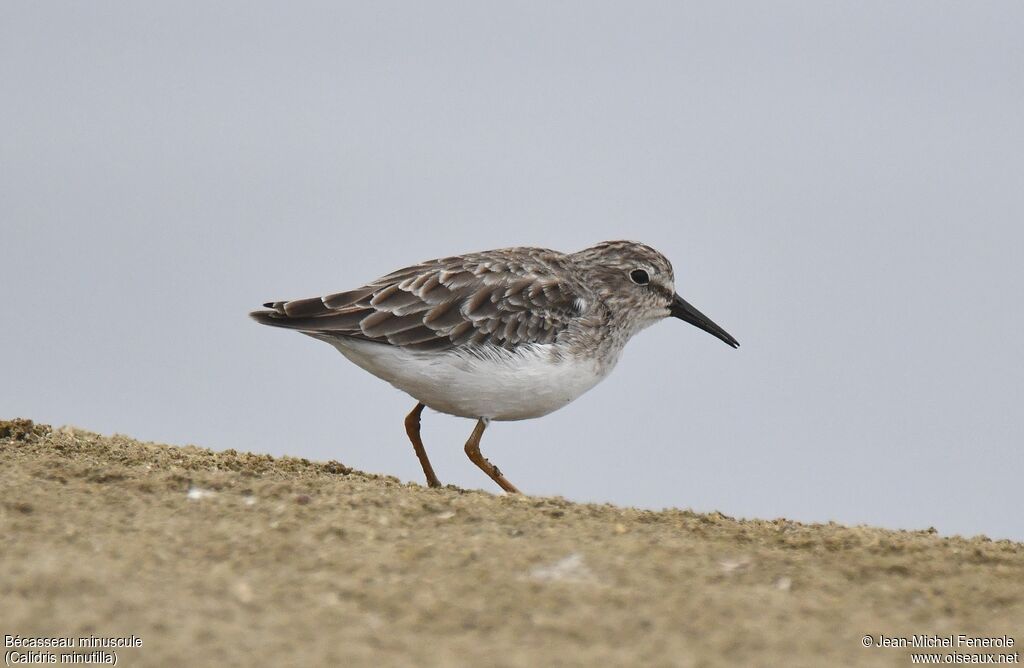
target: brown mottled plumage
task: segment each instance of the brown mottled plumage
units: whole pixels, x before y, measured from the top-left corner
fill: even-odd
[[[507,249],[432,260],[388,274],[360,288],[323,297],[265,304],[273,311],[258,311],[252,316],[262,323],[326,335],[351,337],[422,351],[441,351],[460,346],[495,346],[512,349],[523,343],[551,343],[581,314],[575,299],[589,291],[577,281],[565,276],[568,265],[567,256],[548,249]]]

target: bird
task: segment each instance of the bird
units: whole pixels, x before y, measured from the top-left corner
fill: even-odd
[[[509,495],[521,493],[480,451],[481,436],[492,421],[512,421],[538,418],[566,406],[608,376],[617,363],[625,345],[636,334],[666,317],[678,318],[738,349],[738,341],[676,293],[672,263],[661,253],[642,242],[608,240],[570,254],[533,246],[505,248],[438,258],[393,271],[358,288],[319,297],[269,302],[249,315],[260,324],[295,330],[332,345],[351,362],[411,396],[417,403],[403,423],[429,487],[441,487],[421,439],[421,415],[424,408],[477,421],[464,449],[469,459]]]

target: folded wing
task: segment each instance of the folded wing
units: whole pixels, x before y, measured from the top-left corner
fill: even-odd
[[[265,303],[268,310],[251,312],[253,318],[264,324],[295,329],[322,338],[334,336],[359,339],[424,351],[439,351],[461,346],[495,346],[511,350],[525,344],[552,344],[573,320],[581,316],[581,286],[571,284],[553,269],[551,261],[525,262],[497,256],[492,252],[485,257],[466,256],[432,261],[394,272],[358,289],[315,298]]]

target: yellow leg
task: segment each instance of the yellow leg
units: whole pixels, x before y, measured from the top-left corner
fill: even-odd
[[[470,460],[482,470],[504,490],[509,493],[516,494],[520,493],[518,489],[502,475],[499,469],[488,461],[480,452],[480,443],[481,437],[488,423],[484,419],[480,419],[465,446],[465,451]]]
[[[408,436],[413,445],[416,454],[420,462],[427,480],[429,487],[441,487],[442,485],[433,471],[432,467],[420,437],[420,416],[424,407],[424,403],[418,403],[416,407],[411,411],[405,419],[405,425]]]

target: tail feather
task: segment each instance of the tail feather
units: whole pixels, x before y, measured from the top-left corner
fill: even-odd
[[[272,326],[290,328],[291,326],[288,322],[286,316],[276,310],[268,311],[259,310],[250,312],[249,316],[257,322],[261,324]],[[267,308],[272,308],[272,304],[266,304]]]
[[[357,308],[337,310],[326,307],[320,298],[312,298],[282,302],[270,302],[266,305],[270,310],[261,310],[250,312],[250,317],[261,324],[271,326],[310,332],[322,332],[345,335],[362,335],[360,324],[366,317],[374,312],[372,308]]]

